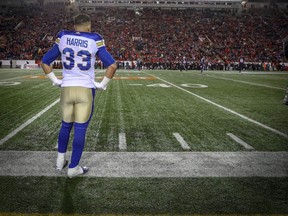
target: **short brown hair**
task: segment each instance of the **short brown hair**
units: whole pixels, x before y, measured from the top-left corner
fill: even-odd
[[[74,18],[74,24],[76,25],[80,25],[85,23],[89,23],[91,22],[90,17],[89,15],[85,14],[78,14],[80,15],[76,15]]]

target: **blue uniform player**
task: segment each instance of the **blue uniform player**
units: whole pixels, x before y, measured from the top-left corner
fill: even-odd
[[[103,38],[98,33],[91,33],[91,21],[89,16],[85,14],[79,14],[74,19],[74,25],[75,31],[62,31],[58,34],[54,46],[43,56],[41,65],[45,73],[54,85],[61,87],[61,95],[60,99],[62,123],[58,139],[58,154],[56,162],[56,170],[61,171],[68,163],[66,156],[67,147],[72,127],[74,126],[74,135],[72,147],[72,155],[67,174],[70,178],[87,172],[88,168],[79,165],[85,142],[86,130],[93,112],[94,104],[95,90],[105,90],[108,84],[115,74],[117,67],[114,59],[106,49]],[[94,67],[96,56],[100,59],[107,68],[105,74],[104,79],[100,82],[95,82]],[[53,68],[49,65],[60,55],[63,67],[63,80],[58,79],[53,72]]]

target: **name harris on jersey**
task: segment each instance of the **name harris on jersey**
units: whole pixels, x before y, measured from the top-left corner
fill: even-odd
[[[73,38],[67,37],[67,41],[66,44],[69,45],[82,47],[87,48],[88,46],[88,40],[84,40],[76,38]]]

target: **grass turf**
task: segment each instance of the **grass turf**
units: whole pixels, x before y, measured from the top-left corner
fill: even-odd
[[[31,213],[35,212],[48,213],[61,213],[70,214],[74,213],[85,214],[201,214],[288,214],[288,202],[287,198],[288,194],[287,178],[140,178],[136,179],[116,178],[78,178],[72,179],[52,177],[51,178],[37,177],[0,177],[0,190],[1,194],[0,203],[0,212],[14,212]]]
[[[120,151],[118,147],[118,135],[122,132],[126,132],[127,144],[127,151],[184,151],[171,133],[177,132],[187,141],[192,151],[246,151],[243,147],[237,144],[226,135],[227,132],[233,133],[254,147],[256,151],[288,151],[288,142],[286,138],[210,104],[186,92],[186,90],[276,129],[283,133],[288,134],[288,107],[282,104],[288,78],[288,74],[242,74],[215,72],[209,71],[203,77],[196,71],[181,72],[175,71],[147,71],[139,72],[129,71],[123,72],[119,71],[116,75],[118,79],[113,80],[106,91],[98,92],[95,101],[95,111],[88,130],[85,151]],[[287,192],[288,187],[287,178],[138,178],[133,179],[117,178],[81,178],[71,179],[52,177],[12,177],[0,176],[0,212],[36,213],[119,214],[262,214],[288,214]],[[19,81],[20,85],[0,86],[0,117],[0,140],[9,133],[59,98],[60,92],[58,88],[52,87],[48,79],[31,79],[26,76],[44,75],[40,70],[0,70],[0,81],[14,82]],[[55,105],[40,117],[21,131],[17,135],[0,146],[0,150],[26,150],[49,151],[55,147],[60,126],[59,105]],[[191,88],[191,84],[206,84],[209,88]],[[163,79],[132,79],[130,77],[150,77],[155,76]],[[280,89],[254,85],[253,83],[275,87]],[[182,90],[169,85],[169,83],[179,86]]]

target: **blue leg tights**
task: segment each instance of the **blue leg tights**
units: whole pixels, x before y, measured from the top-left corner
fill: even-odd
[[[67,146],[69,141],[70,133],[73,126],[73,123],[69,123],[62,121],[62,124],[58,138],[58,152],[61,153],[66,153],[67,149]]]
[[[80,158],[81,158],[85,143],[85,140],[86,132],[88,124],[86,123],[74,123],[74,137],[72,147],[73,149],[71,159],[71,163],[69,164],[69,168],[73,168],[77,166],[79,164]]]

